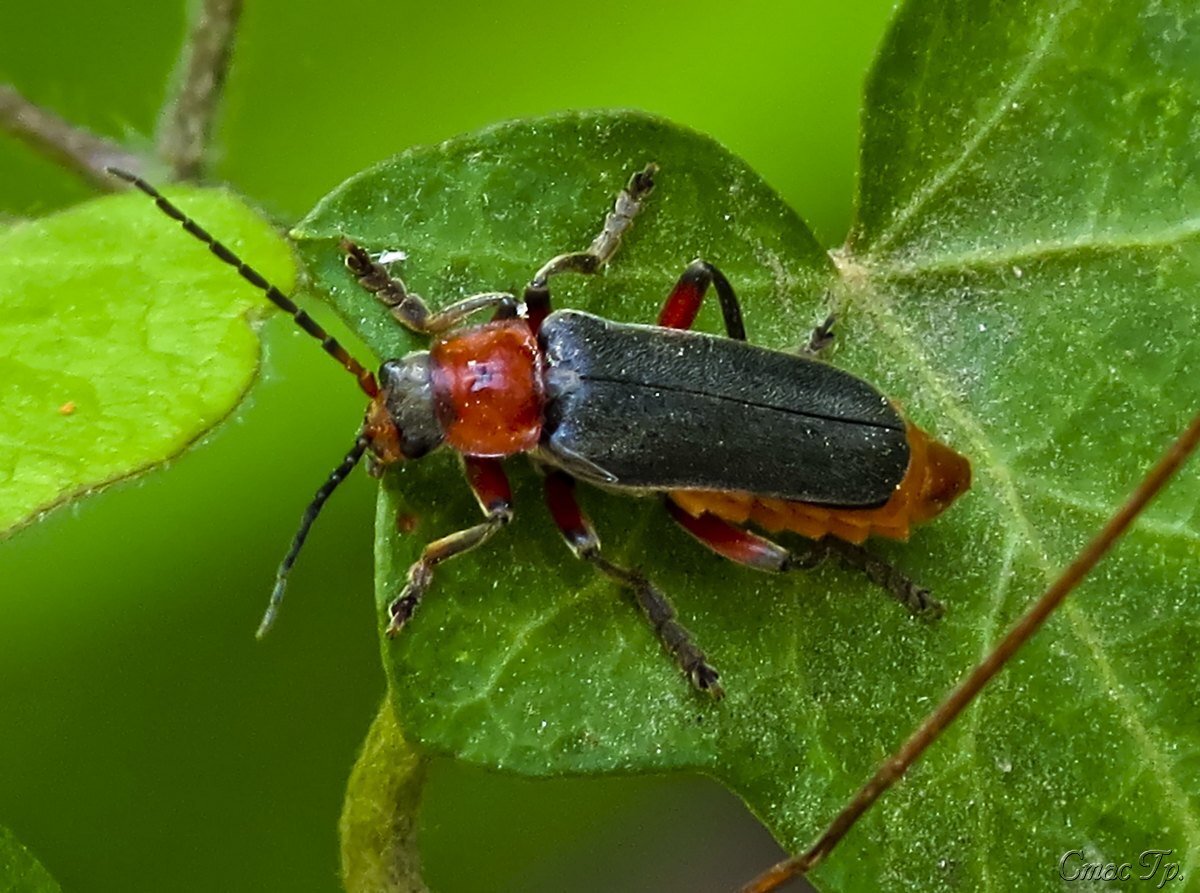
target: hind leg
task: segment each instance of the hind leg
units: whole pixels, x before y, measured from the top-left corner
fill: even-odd
[[[914,613],[940,616],[944,606],[930,596],[929,590],[921,586],[895,567],[859,546],[828,536],[820,540],[806,542],[801,550],[791,550],[709,513],[693,516],[668,497],[664,499],[670,516],[687,532],[721,556],[749,567],[770,572],[782,572],[815,567],[827,557],[835,556],[848,566],[858,569],[870,580]]]

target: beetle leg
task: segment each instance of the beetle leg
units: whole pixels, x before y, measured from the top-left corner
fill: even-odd
[[[816,358],[834,342],[835,335],[832,329],[835,322],[835,316],[830,313],[822,323],[813,329],[808,342],[799,352],[801,355]]]
[[[787,549],[710,513],[693,516],[667,496],[665,500],[670,516],[691,535],[721,556],[754,569],[776,572],[813,568],[830,555],[836,556],[846,564],[863,572],[871,582],[882,588],[914,614],[941,615],[944,606],[930,596],[929,590],[919,585],[896,568],[863,548],[831,536],[805,543],[803,552]]]
[[[832,554],[836,555],[846,565],[857,568],[865,574],[869,580],[886,591],[907,608],[911,613],[925,615],[934,618],[940,617],[944,611],[942,603],[932,597],[928,589],[918,584],[894,566],[875,555],[862,546],[853,544],[832,536],[826,536],[820,543]]]
[[[389,638],[397,635],[413,614],[431,583],[435,566],[448,559],[468,551],[484,543],[512,519],[511,490],[501,464],[498,460],[465,456],[464,463],[468,481],[486,517],[484,522],[439,538],[425,547],[419,559],[409,568],[406,585],[399,596],[388,605],[389,621],[386,633]]]
[[[608,263],[619,248],[622,237],[631,227],[634,219],[641,210],[644,200],[654,188],[654,177],[658,170],[657,164],[651,163],[633,175],[617,197],[613,209],[606,217],[601,231],[585,251],[562,254],[551,259],[539,269],[525,290],[524,299],[530,324],[535,331],[540,327],[541,322],[550,311],[549,277],[564,272],[595,274]]]
[[[641,210],[643,202],[653,189],[658,166],[652,163],[633,175],[617,197],[613,209],[606,217],[601,231],[586,251],[561,254],[547,262],[534,276],[531,285],[544,285],[550,276],[563,272],[594,273],[609,262],[619,247],[623,234],[632,227],[633,220]]]
[[[716,290],[728,338],[745,341],[746,335],[739,301],[732,287],[724,275],[714,266],[701,259],[695,259],[685,270],[667,298],[660,312],[657,324],[664,327],[682,329],[690,329],[698,313],[704,297],[711,284]]]
[[[691,515],[668,496],[663,498],[667,509],[673,519],[690,534],[719,555],[733,561],[755,569],[772,572],[781,572],[789,569],[793,561],[792,553],[784,547],[706,512],[698,516]]]
[[[388,307],[395,319],[410,330],[420,334],[438,334],[456,326],[468,316],[481,310],[497,308],[498,313],[512,316],[518,302],[511,293],[483,293],[467,297],[438,311],[432,311],[420,296],[409,291],[401,278],[392,276],[380,263],[373,260],[365,249],[344,237],[339,244],[345,255],[345,264],[360,286],[373,294],[384,306]]]
[[[664,646],[687,676],[694,687],[719,699],[724,693],[719,681],[719,674],[707,661],[707,657],[694,643],[689,632],[678,622],[676,612],[667,597],[640,572],[620,567],[607,560],[602,554],[599,540],[589,520],[583,512],[574,496],[574,479],[562,471],[550,470],[545,477],[545,494],[550,511],[568,546],[576,556],[591,563],[601,572],[633,593],[639,607]]]

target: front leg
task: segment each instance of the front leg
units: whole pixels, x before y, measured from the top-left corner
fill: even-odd
[[[592,275],[599,272],[611,259],[619,247],[623,236],[630,229],[646,198],[654,188],[654,177],[659,167],[651,162],[641,171],[634,174],[617,197],[612,211],[607,215],[601,230],[587,250],[557,255],[539,269],[527,287],[523,297],[530,326],[536,331],[550,311],[549,278],[565,271]]]
[[[618,249],[623,236],[632,226],[634,219],[641,210],[644,200],[654,188],[654,178],[658,171],[658,164],[650,163],[641,171],[634,174],[617,197],[612,211],[607,215],[600,232],[585,251],[562,254],[548,261],[534,276],[530,286],[545,285],[551,276],[562,272],[595,273],[609,262]]]
[[[343,238],[339,244],[345,256],[345,265],[361,287],[375,296],[377,300],[389,309],[396,320],[410,330],[419,334],[436,335],[455,327],[470,315],[482,310],[495,308],[500,315],[512,315],[517,306],[516,298],[508,293],[490,292],[469,296],[438,311],[431,311],[422,297],[408,290],[402,279],[393,276],[364,249],[349,239]]]
[[[486,517],[483,522],[440,538],[425,547],[419,559],[409,568],[406,585],[399,595],[388,605],[389,623],[385,632],[389,639],[398,634],[415,611],[432,581],[435,566],[448,559],[468,551],[484,543],[512,519],[511,489],[499,460],[464,456],[464,465],[469,483]]]

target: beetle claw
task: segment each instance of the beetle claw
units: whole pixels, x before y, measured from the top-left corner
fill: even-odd
[[[909,606],[911,611],[920,617],[932,620],[941,619],[945,612],[944,604],[931,596],[929,588],[917,587],[912,591]]]
[[[704,662],[700,662],[691,670],[689,675],[694,686],[698,689],[706,692],[716,700],[721,700],[724,696],[725,692],[719,681],[720,674],[716,669]]]
[[[388,610],[391,618],[385,633],[388,638],[393,638],[401,632],[404,626],[414,613],[419,600],[414,594],[402,594],[400,598],[390,604]]]
[[[828,348],[835,341],[835,334],[832,330],[836,317],[831,313],[822,323],[813,329],[808,344],[801,350],[802,354],[812,357],[816,357]]]

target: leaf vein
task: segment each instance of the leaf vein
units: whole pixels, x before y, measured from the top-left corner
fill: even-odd
[[[508,646],[490,674],[474,695],[467,699],[459,702],[456,709],[460,712],[465,709],[490,699],[493,693],[497,691],[501,678],[514,662],[529,646],[529,638],[560,617],[568,608],[573,607],[593,597],[607,580],[597,577],[580,589],[570,598],[556,601],[548,610],[536,615],[527,623],[518,628],[512,635]]]
[[[499,683],[505,672],[528,647],[530,637],[576,606],[592,598],[605,588],[615,588],[617,584],[597,571],[589,582],[574,593],[570,598],[556,601],[548,610],[536,615],[527,623],[518,628],[510,640],[510,645],[475,695],[458,703],[457,710],[462,710],[489,699],[498,688]],[[627,542],[634,542],[644,536],[651,512],[643,512],[639,523],[630,532]],[[622,635],[622,646],[627,643]]]
[[[1049,54],[1053,41],[1057,36],[1063,19],[1079,5],[1079,0],[1068,0],[1057,13],[1049,16],[1049,25],[1024,65],[1004,91],[992,112],[965,142],[961,151],[953,160],[915,192],[906,204],[897,212],[875,241],[872,251],[877,252],[893,242],[922,208],[946,187],[1012,109],[1014,101],[1028,86],[1033,77]]]
[[[925,383],[933,400],[940,405],[943,414],[962,430],[973,448],[976,468],[986,469],[995,482],[1000,502],[1008,508],[1025,541],[1031,548],[1040,573],[1048,584],[1053,580],[1057,569],[1051,564],[1036,527],[1027,513],[1009,466],[999,459],[991,439],[976,419],[961,407],[952,390],[919,350],[912,334],[901,322],[889,302],[876,290],[871,292],[874,300],[862,302],[862,307],[888,337],[889,342],[905,354],[914,373]],[[1137,747],[1157,770],[1155,777],[1162,789],[1167,802],[1177,809],[1180,820],[1189,839],[1200,838],[1200,821],[1191,809],[1191,802],[1178,782],[1165,755],[1167,750],[1140,719],[1139,700],[1125,691],[1104,653],[1101,642],[1089,620],[1075,601],[1068,600],[1063,610],[1075,635],[1086,648],[1105,682],[1107,695],[1116,702],[1121,723]],[[860,271],[850,269],[848,275],[861,279]],[[847,258],[841,256],[836,258],[840,264],[847,264]]]
[[[1152,775],[1162,788],[1168,803],[1176,808],[1188,839],[1195,840],[1200,832],[1200,824],[1190,808],[1191,799],[1176,781],[1172,765],[1166,757],[1168,750],[1138,717],[1144,710],[1141,701],[1122,684],[1104,652],[1094,626],[1078,601],[1068,600],[1062,607],[1077,635],[1088,646],[1096,666],[1105,684],[1105,693],[1119,706],[1118,714],[1123,725],[1147,760],[1155,769]]]
[[[1188,218],[1173,226],[1137,235],[1107,233],[1100,235],[1090,232],[1070,238],[1039,240],[1004,250],[983,248],[912,263],[902,263],[890,258],[883,262],[876,262],[875,268],[884,275],[903,278],[963,271],[972,269],[1007,268],[1015,265],[1064,257],[1076,252],[1114,253],[1169,249],[1200,235],[1200,218]]]
[[[1181,539],[1194,544],[1200,544],[1200,532],[1183,522],[1161,520],[1147,513],[1139,517],[1134,527],[1162,538],[1172,538]],[[1108,516],[1112,510],[1111,506],[1067,492],[1042,481],[1035,481],[1039,494],[1066,506],[1099,516]]]
[[[900,321],[893,307],[875,291],[874,300],[862,302],[864,309],[889,337],[889,342],[906,354],[912,368],[925,383],[944,415],[964,432],[972,445],[977,468],[986,468],[995,483],[1001,503],[1008,508],[1025,541],[1031,548],[1040,573],[1048,583],[1054,579],[1056,571],[1040,541],[1037,529],[1028,515],[1009,467],[998,457],[991,439],[976,419],[962,409],[952,390],[917,348],[916,340]],[[1176,779],[1166,755],[1166,750],[1140,718],[1138,699],[1124,691],[1091,623],[1074,601],[1068,600],[1064,610],[1074,634],[1086,648],[1106,684],[1106,694],[1117,703],[1121,724],[1147,761],[1157,768],[1156,777],[1168,803],[1178,810],[1178,816],[1190,840],[1200,839],[1200,823],[1190,808],[1189,799]]]
[[[1010,588],[1013,563],[1022,539],[1014,533],[1010,533],[1003,548],[1000,569],[989,599],[989,610],[983,622],[980,632],[981,645],[979,659],[983,659],[994,646],[995,631],[999,623],[999,617]],[[977,839],[985,849],[980,860],[981,890],[992,890],[989,870],[989,854],[986,849],[991,840],[990,814],[987,808],[989,800],[983,777],[977,774]],[[985,704],[990,702],[985,700],[972,711],[965,748],[968,766],[976,761],[979,728]]]

